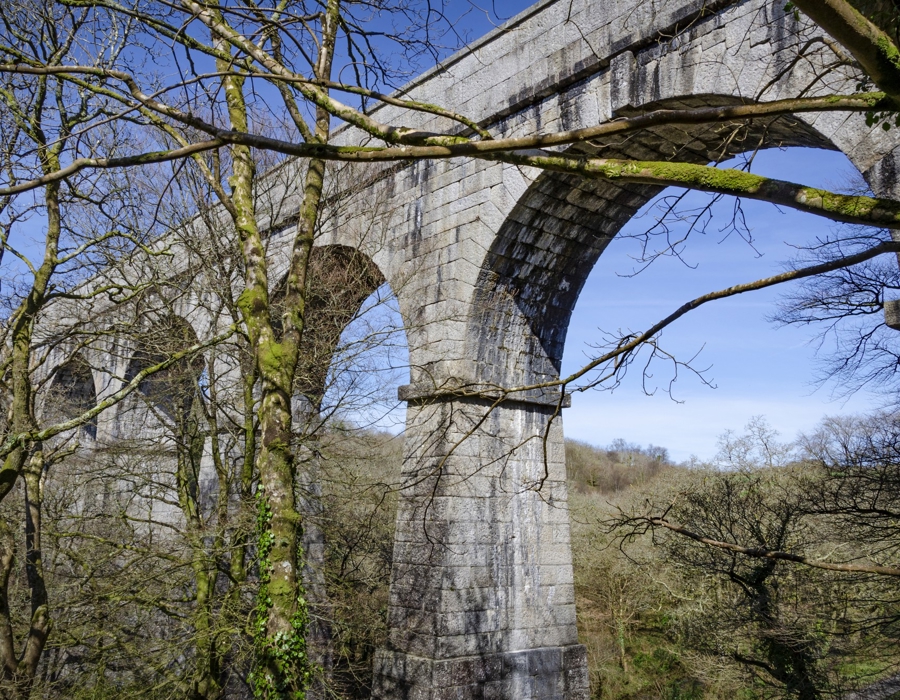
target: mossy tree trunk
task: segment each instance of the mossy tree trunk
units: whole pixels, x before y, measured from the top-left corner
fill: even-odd
[[[259,381],[257,474],[259,479],[257,524],[260,583],[254,630],[256,657],[252,681],[257,696],[265,698],[303,698],[312,673],[306,654],[307,611],[302,582],[302,519],[295,500],[295,468],[291,400],[305,322],[307,274],[324,183],[325,162],[314,159],[308,162],[302,185],[303,198],[291,255],[282,323],[275,323],[269,295],[268,267],[253,194],[256,174],[252,151],[247,146],[235,145],[231,147],[232,167],[227,207],[237,230],[245,269],[244,286],[238,304],[254,356],[255,373]],[[247,132],[249,122],[243,77],[232,71],[227,61],[219,59],[217,68],[225,75],[222,79],[231,129]],[[322,36],[314,72],[317,79],[329,80],[340,13],[339,0],[330,0],[322,20]],[[319,144],[328,142],[331,115],[321,108],[317,109],[315,129],[307,136]],[[210,28],[219,50],[232,50],[216,28],[225,22],[221,13],[211,12]]]
[[[7,497],[19,479],[23,477],[25,484],[25,565],[30,601],[29,629],[20,636],[15,633],[10,602],[10,577],[16,558],[15,534],[9,524],[3,523],[0,533],[0,670],[0,688],[16,697],[28,697],[52,624],[41,549],[42,493],[45,464],[42,443],[30,443],[17,446],[4,460],[0,474],[0,501]],[[44,255],[41,265],[34,270],[31,290],[13,314],[10,370],[12,394],[9,428],[11,432],[29,432],[37,429],[32,372],[32,350],[36,318],[46,303],[51,282],[59,262],[58,255],[61,232],[60,186],[57,182],[46,186],[44,200],[47,219],[47,231],[44,244]],[[41,166],[45,173],[59,168],[59,155],[64,138],[47,148],[39,119],[40,110],[36,110],[28,132],[33,141],[44,146]],[[21,652],[16,649],[15,640],[18,635],[24,640]]]

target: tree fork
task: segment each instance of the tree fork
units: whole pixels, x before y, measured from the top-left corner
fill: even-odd
[[[249,146],[236,145],[232,147],[233,165],[229,183],[232,189],[233,218],[240,240],[245,266],[245,288],[237,302],[254,351],[254,361],[261,384],[259,408],[260,451],[256,462],[259,478],[257,530],[260,574],[260,587],[253,633],[256,656],[251,680],[256,696],[272,700],[280,698],[303,698],[309,677],[305,651],[306,612],[300,576],[299,556],[302,527],[294,496],[294,463],[291,447],[291,423],[290,400],[294,370],[297,361],[296,344],[278,340],[272,325],[265,248],[257,225],[253,192],[255,169]],[[244,77],[231,73],[226,61],[220,59],[218,69],[226,73],[222,79],[231,125],[238,130],[247,130],[247,108],[243,93]],[[214,27],[213,32],[220,44],[225,44]],[[215,27],[220,26],[221,16],[217,14]]]

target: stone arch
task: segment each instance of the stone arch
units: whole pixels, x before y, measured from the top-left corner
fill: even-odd
[[[48,395],[44,400],[43,418],[47,422],[59,422],[75,418],[97,404],[97,393],[92,368],[81,353],[75,353],[72,357],[55,369],[50,382]],[[93,440],[97,438],[97,418],[95,417],[79,429],[83,434]]]
[[[294,395],[301,398],[311,412],[318,414],[328,387],[328,372],[343,331],[359,312],[364,301],[386,282],[386,278],[376,263],[364,252],[357,248],[345,245],[335,244],[313,247],[309,264],[307,286],[307,303],[304,332],[301,343],[300,358],[294,381]],[[273,292],[273,308],[280,313],[283,309],[283,298],[287,281],[285,276],[276,286]],[[272,322],[280,331],[281,321],[276,315]]]
[[[171,419],[182,419],[189,413],[206,367],[205,359],[200,355],[180,360],[168,368],[150,375],[140,382],[137,391],[149,405]],[[198,337],[191,324],[181,316],[170,314],[162,317],[134,337],[136,348],[128,362],[124,377],[125,382],[130,382],[142,371],[164,361],[173,354],[198,343]]]
[[[482,264],[476,286],[474,310],[469,329],[469,342],[481,374],[477,381],[504,386],[550,380],[558,377],[570,315],[587,276],[610,241],[643,205],[663,189],[655,186],[584,179],[578,176],[544,172],[528,187],[499,229]],[[621,140],[596,143],[587,151],[599,157],[647,160],[676,159],[696,163],[714,163],[757,148],[801,146],[840,150],[831,138],[803,120],[788,116],[754,120],[745,126],[708,125],[696,127],[669,126],[638,133]],[[738,97],[707,95],[664,100],[643,106],[642,110],[679,106],[708,106],[737,103]]]
[[[116,425],[117,437],[130,445],[130,458],[120,469],[121,482],[138,511],[159,522],[181,523],[186,515],[170,495],[184,488],[190,499],[205,511],[214,502],[218,489],[218,475],[208,455],[209,440],[205,414],[207,358],[200,353],[180,359],[168,367],[143,379],[118,411]],[[198,337],[193,324],[184,317],[164,307],[159,310],[145,311],[142,317],[144,324],[130,335],[131,352],[123,377],[124,382],[131,382],[141,372],[198,343]]]

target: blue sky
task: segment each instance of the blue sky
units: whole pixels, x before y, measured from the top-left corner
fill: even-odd
[[[601,446],[617,438],[666,446],[676,460],[713,457],[718,436],[727,429],[740,430],[754,415],[764,415],[785,439],[793,439],[798,431],[811,429],[825,415],[868,411],[881,405],[881,396],[861,391],[847,399],[836,399],[841,387],[829,382],[820,387],[815,380],[822,367],[816,356],[816,328],[779,327],[768,321],[783,290],[771,289],[716,302],[692,312],[664,332],[664,345],[685,359],[700,351],[696,366],[709,368],[706,376],[716,386],[715,390],[684,372],[674,386],[674,400],[660,389],[654,396],[645,396],[636,371],[613,393],[593,391],[573,396],[573,407],[564,414],[565,434]],[[684,258],[697,268],[692,270],[674,258],[664,258],[636,277],[622,277],[633,269],[634,241],[615,239],[594,268],[580,296],[570,324],[562,373],[577,369],[602,330],[640,330],[700,294],[775,273],[796,252],[789,246],[805,243],[837,226],[822,218],[747,200],[743,204],[759,255],[738,237],[717,235],[715,222],[710,233],[691,240]],[[842,153],[810,149],[768,150],[756,156],[754,172],[816,186],[838,188],[855,169]],[[638,232],[649,226],[648,217],[632,220],[626,229]],[[719,226],[728,220],[733,199],[720,205]],[[655,373],[664,388],[672,372],[661,364]]]

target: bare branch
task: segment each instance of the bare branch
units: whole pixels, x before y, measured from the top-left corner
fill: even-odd
[[[748,547],[712,539],[691,531],[681,526],[671,523],[664,518],[656,517],[639,518],[652,527],[662,527],[688,538],[703,544],[750,557],[792,562],[815,568],[850,573],[865,573],[889,576],[900,576],[900,568],[859,564],[842,564],[826,562],[815,560],[802,555],[756,547]]]

